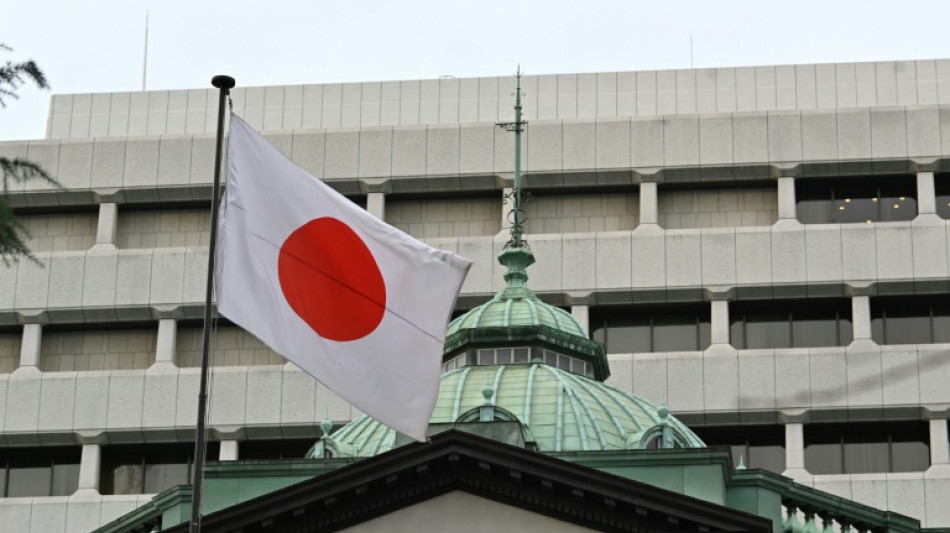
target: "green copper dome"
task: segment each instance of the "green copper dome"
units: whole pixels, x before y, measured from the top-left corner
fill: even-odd
[[[507,420],[512,416],[524,429],[525,439],[542,452],[623,450],[662,447],[659,440],[665,434],[669,447],[704,447],[703,442],[665,409],[612,386],[544,364],[502,365],[469,366],[444,374],[441,379],[439,395],[429,426],[471,420],[471,412],[489,404],[496,412],[495,420]],[[310,456],[322,457],[324,450],[332,450],[331,456],[348,457],[374,456],[404,444],[395,431],[364,415],[351,422],[317,444]]]
[[[531,346],[536,347],[530,360],[541,360],[541,351],[560,354],[583,362],[583,367],[590,370],[585,373],[603,381],[610,375],[603,344],[589,339],[584,328],[573,315],[564,310],[541,301],[526,285],[528,277],[526,270],[536,260],[527,245],[506,247],[498,256],[499,262],[508,268],[505,277],[507,285],[490,300],[452,321],[448,327],[444,347],[443,361],[447,362],[460,357],[469,361],[478,358],[473,356],[465,357],[466,352],[471,354],[485,348],[497,348]]]
[[[436,404],[429,423],[430,435],[448,429],[467,431],[540,452],[614,451],[664,447],[705,447],[702,441],[679,421],[669,415],[668,410],[604,383],[610,373],[604,345],[589,338],[582,324],[566,310],[544,303],[527,286],[527,267],[536,261],[523,236],[520,178],[520,73],[515,110],[515,163],[511,239],[497,258],[506,268],[506,287],[485,303],[456,318],[448,327],[443,350],[443,370]],[[308,453],[308,457],[364,457],[377,455],[407,443],[408,438],[365,415],[322,437]]]
[[[544,303],[531,291],[524,286],[527,278],[524,268],[533,263],[534,259],[530,251],[524,248],[508,248],[499,256],[499,260],[511,269],[511,264],[517,262],[519,268],[506,274],[507,287],[495,295],[491,300],[469,311],[451,322],[446,333],[447,337],[463,329],[486,328],[507,328],[515,326],[543,326],[577,336],[587,337],[587,333],[575,317],[563,309]]]

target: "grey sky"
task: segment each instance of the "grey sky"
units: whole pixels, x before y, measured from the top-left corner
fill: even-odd
[[[690,35],[694,42],[693,65],[703,67],[950,57],[950,43],[945,28],[950,18],[950,2],[938,0],[889,2],[873,0],[825,1],[543,1],[356,1],[231,0],[226,2],[166,0],[10,0],[0,11],[0,41],[16,49],[0,58],[35,59],[46,72],[55,94],[138,90],[141,86],[145,13],[151,13],[147,89],[209,88],[212,75],[227,72],[242,86],[427,78],[448,74],[461,77],[511,74],[519,61],[528,74],[686,68],[690,65]],[[29,87],[21,91],[21,99],[0,110],[0,141],[44,137],[50,94]]]

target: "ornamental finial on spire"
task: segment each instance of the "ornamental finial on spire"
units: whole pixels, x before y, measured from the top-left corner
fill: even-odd
[[[504,249],[499,256],[499,261],[508,268],[505,278],[509,288],[508,292],[521,290],[523,291],[528,278],[526,268],[534,262],[534,257],[523,236],[524,230],[524,211],[522,207],[522,201],[527,197],[522,188],[521,171],[521,135],[527,123],[522,119],[521,90],[521,78],[523,74],[519,65],[515,75],[516,79],[515,104],[515,121],[511,123],[499,123],[498,125],[508,131],[513,131],[515,135],[514,170],[514,180],[513,189],[510,196],[513,204],[509,217],[511,221],[511,238],[506,244]]]
[[[516,121],[507,123],[498,123],[498,126],[515,133],[514,174],[514,185],[511,195],[513,207],[509,215],[512,224],[511,229],[511,238],[505,248],[527,248],[527,244],[523,238],[524,212],[521,204],[526,195],[522,189],[521,182],[521,135],[528,122],[522,120],[521,89],[521,78],[523,74],[520,70],[520,63],[515,75],[516,79],[515,104],[514,108]]]

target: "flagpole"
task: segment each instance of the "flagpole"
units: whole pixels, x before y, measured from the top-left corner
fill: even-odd
[[[224,135],[225,104],[231,88],[235,86],[234,78],[224,75],[217,75],[212,78],[212,85],[219,89],[219,102],[212,198],[211,227],[210,235],[203,332],[202,360],[198,402],[198,419],[197,417],[191,504],[192,509],[189,533],[197,533],[200,529],[200,511],[205,449],[205,426],[209,361],[209,353],[212,313],[213,279],[215,267],[215,257],[220,189],[220,180]]]

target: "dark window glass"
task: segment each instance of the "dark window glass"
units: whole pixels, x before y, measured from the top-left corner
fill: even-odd
[[[144,464],[111,464],[108,468],[103,470],[100,480],[100,489],[103,494],[137,494],[142,493],[144,481]]]
[[[244,441],[239,444],[239,460],[246,460],[300,459],[305,457],[310,448],[315,444],[317,438],[304,438],[300,439],[286,439],[252,440]]]
[[[708,318],[704,320],[702,316],[699,323],[699,348],[704,349],[711,345],[711,324]]]
[[[695,427],[691,429],[710,447],[730,447],[734,464],[738,465],[741,458],[746,467],[766,469],[781,474],[785,469],[784,427],[776,425],[758,426]]]
[[[731,328],[731,343],[738,349],[767,349],[796,347],[845,346],[852,341],[851,306],[849,299],[808,299],[792,301],[774,300],[732,302],[730,308]]]
[[[938,303],[934,304],[933,313],[933,339],[935,343],[950,343],[950,308],[945,304]]]
[[[158,493],[166,489],[176,485],[189,484],[190,471],[191,465],[188,457],[184,458],[184,462],[178,462],[169,456],[167,463],[149,464],[145,465],[143,493],[150,494]]]
[[[530,349],[526,348],[515,348],[514,351],[514,363],[525,363],[529,362]]]
[[[50,496],[51,466],[37,466],[21,466],[11,467],[8,472],[9,480],[9,497],[15,497]]]
[[[829,223],[833,222],[832,209],[832,192],[830,187],[826,187],[816,186],[817,182],[813,182],[810,180],[796,180],[796,207],[798,219],[803,223]]]
[[[0,497],[26,497],[67,496],[73,494],[78,487],[78,474],[81,448],[77,446],[71,447],[44,447],[0,449]]]
[[[908,179],[906,183],[898,182],[886,182],[881,184],[880,189],[880,220],[885,221],[905,221],[914,219],[917,214],[916,189],[915,179],[913,179],[913,186]]]
[[[747,312],[743,314],[745,325],[745,347],[750,349],[765,348],[786,348],[791,347],[790,330],[790,316],[787,310],[773,309],[760,309],[755,312]]]
[[[166,444],[126,445],[104,446],[102,452],[100,479],[100,493],[105,494],[154,494],[177,485],[190,484],[190,480],[194,446],[189,443],[168,443]],[[209,443],[207,453],[209,459],[217,458],[219,452],[218,443]]]
[[[74,464],[57,464],[53,465],[51,495],[54,496],[67,496],[73,494],[78,488],[80,465],[76,463]]]
[[[912,176],[864,176],[858,177],[819,179],[796,179],[796,204],[798,220],[805,224],[824,223],[853,223],[885,221],[901,221],[914,219],[917,213],[916,192],[916,179]]]
[[[939,174],[934,176],[934,182],[936,198],[936,212],[941,218],[950,219],[950,174]]]
[[[697,321],[695,316],[669,315],[658,314],[654,316],[653,329],[653,351],[659,352],[668,351],[681,351],[696,350],[698,346],[698,338]]]
[[[930,466],[929,455],[929,445],[921,440],[903,442],[897,441],[891,442],[891,450],[892,472],[918,472],[926,470]],[[895,435],[895,437],[900,437],[900,435]],[[923,438],[928,438],[928,435]]]
[[[814,424],[805,426],[805,467],[813,474],[850,474],[865,473],[923,471],[929,467],[929,432],[926,422],[877,422],[834,424]]]
[[[843,180],[831,184],[832,193],[834,197],[832,213],[833,221],[837,223],[855,223],[881,220],[879,213],[879,195],[877,183],[858,178]]]
[[[792,346],[799,347],[840,346],[849,344],[852,340],[853,330],[849,314],[843,316],[838,307],[817,307],[806,309],[796,309],[792,311]]]
[[[942,343],[950,342],[950,309],[946,295],[917,295],[913,297],[890,296],[871,298],[872,338],[880,344],[913,344]]]
[[[813,474],[838,474],[843,473],[843,461],[841,443],[814,443],[806,446],[805,451],[805,463],[808,470]]]
[[[639,315],[625,316],[619,315],[610,317],[603,321],[599,322],[594,334],[600,333],[600,341],[606,345],[608,353],[634,353],[651,352],[651,336],[650,315]]]
[[[917,309],[890,309],[885,322],[885,336],[888,344],[909,344],[922,342],[926,343],[931,341],[931,325],[929,316],[916,316]]]
[[[596,308],[592,310],[590,320],[593,339],[604,343],[608,353],[642,353],[668,351],[692,351],[705,349],[710,343],[710,318],[709,305],[705,303],[698,304],[681,304],[609,307]]]

